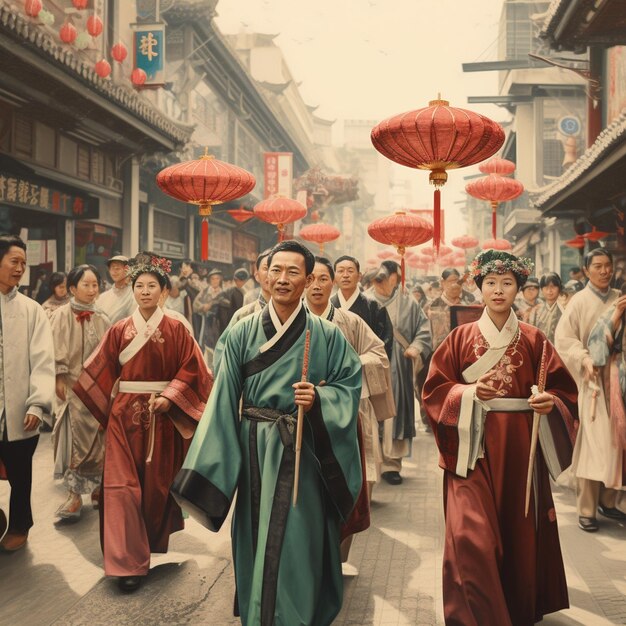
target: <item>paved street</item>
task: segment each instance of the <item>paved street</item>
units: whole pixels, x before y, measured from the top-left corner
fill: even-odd
[[[98,537],[98,516],[89,505],[79,523],[57,529],[52,523],[54,511],[64,498],[63,488],[51,479],[52,453],[49,434],[42,435],[35,459],[34,513],[36,518],[27,549],[10,556],[0,555],[0,626],[68,626],[189,624],[226,626],[240,621],[232,617],[233,581],[228,527],[215,536],[190,520],[185,531],[172,536],[169,554],[153,558],[153,569],[144,587],[134,595],[121,597],[113,580],[104,579]],[[339,625],[442,625],[440,577],[442,541],[441,476],[436,464],[436,453],[432,436],[419,432],[411,461],[406,463],[404,484],[396,488],[383,484],[375,490],[372,514],[373,526],[355,539],[350,562],[360,570],[357,577],[346,578],[344,608],[335,623]],[[543,620],[546,626],[603,626],[626,623],[626,526],[602,520],[599,534],[585,534],[577,528],[573,492],[556,487],[555,494],[572,608]],[[6,483],[0,485],[0,506],[7,507]]]

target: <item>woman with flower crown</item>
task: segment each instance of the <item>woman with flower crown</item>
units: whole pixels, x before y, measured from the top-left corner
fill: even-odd
[[[532,262],[501,251],[489,250],[478,255],[469,269],[482,294],[486,307],[479,321],[456,327],[434,353],[422,397],[436,437],[444,479],[445,540],[443,562],[443,599],[446,624],[492,626],[526,626],[541,620],[543,615],[568,607],[568,595],[549,480],[569,465],[577,428],[576,385],[555,350],[540,330],[518,320],[511,308],[516,295],[530,274]],[[528,515],[525,506],[534,413],[538,414],[539,440],[534,459]]]
[[[159,304],[170,268],[170,262],[150,253],[140,253],[129,273],[138,307],[132,316],[118,322],[111,327],[96,350],[88,360],[73,390],[105,430],[105,461],[100,502],[100,527],[105,574],[117,577],[121,591],[135,591],[148,572],[151,552],[167,552],[170,534],[183,528],[182,512],[169,493],[170,485],[181,466],[197,423],[202,414],[213,382],[196,342],[182,323],[164,314]]]

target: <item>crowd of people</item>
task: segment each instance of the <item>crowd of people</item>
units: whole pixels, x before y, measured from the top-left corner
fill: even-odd
[[[235,499],[232,534],[236,588],[235,610],[245,624],[330,624],[342,606],[342,571],[348,571],[352,537],[370,526],[372,492],[380,479],[401,490],[403,467],[419,429],[437,445],[444,477],[445,543],[443,563],[444,612],[447,624],[531,624],[569,604],[550,482],[566,475],[575,486],[580,529],[587,532],[599,531],[598,514],[612,522],[626,519],[618,496],[626,484],[626,367],[623,362],[626,297],[610,251],[600,247],[586,254],[582,268],[572,268],[565,284],[554,271],[535,278],[531,261],[498,250],[479,253],[464,275],[453,267],[404,287],[399,264],[389,259],[363,273],[358,259],[345,254],[334,260],[315,256],[297,241],[284,241],[258,255],[252,277],[246,268],[234,269],[226,284],[221,270],[185,259],[174,274],[169,261],[150,252],[109,258],[105,278],[90,264],[50,276],[48,289],[37,290],[41,305],[17,290],[26,266],[26,245],[16,236],[0,236],[0,472],[11,484],[9,516],[0,510],[0,552],[11,553],[25,547],[33,521],[30,499],[33,458],[40,428],[52,428],[54,473],[68,493],[56,512],[57,525],[78,522],[86,497],[99,512],[104,571],[127,593],[139,588],[149,571],[151,553],[167,551],[169,534],[183,528],[183,509],[211,531],[219,531]]]

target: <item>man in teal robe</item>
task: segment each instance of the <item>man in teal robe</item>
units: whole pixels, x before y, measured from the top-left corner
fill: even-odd
[[[357,434],[357,420],[361,386],[361,362],[337,327],[309,313],[302,305],[303,290],[312,280],[314,256],[296,241],[278,243],[269,258],[270,303],[261,311],[238,322],[228,333],[217,377],[204,414],[182,468],[171,489],[178,502],[210,530],[218,531],[225,519],[236,489],[238,493],[232,531],[238,609],[244,625],[330,625],[340,610],[343,595],[339,541],[340,524],[347,519],[361,490],[362,476]],[[295,457],[294,444],[298,404],[305,410],[297,506],[292,505]],[[308,382],[301,382],[306,329],[310,330]]]

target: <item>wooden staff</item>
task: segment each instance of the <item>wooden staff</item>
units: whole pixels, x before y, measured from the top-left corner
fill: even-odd
[[[297,424],[295,448],[295,460],[293,490],[293,506],[295,507],[297,503],[299,480],[300,464],[304,416],[304,407],[299,404],[297,414]],[[309,365],[310,335],[310,329],[306,330],[301,378],[301,382],[307,382],[308,369]]]
[[[540,414],[534,411],[533,419],[528,469],[526,486],[525,507],[525,515],[527,518],[529,507],[530,497],[532,482],[533,471],[539,432]],[[546,348],[547,340],[544,340],[543,344],[537,388],[537,393],[542,393],[545,388],[546,370],[545,366],[546,354]]]

